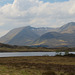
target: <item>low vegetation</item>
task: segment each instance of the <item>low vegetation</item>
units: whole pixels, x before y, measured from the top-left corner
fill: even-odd
[[[15,46],[17,45],[11,46],[13,45],[0,44],[0,52],[66,52],[64,51],[69,52],[75,52],[75,48],[62,47],[58,48],[52,48],[40,47],[36,47],[22,46]]]
[[[52,48],[40,47],[36,47],[22,46],[12,45],[4,44],[0,43],[0,52],[75,52],[75,48],[61,47],[56,48]]]
[[[4,58],[0,58],[0,75],[75,75],[75,57],[67,57],[69,56],[65,57],[67,56],[63,57],[58,56],[52,57],[47,56],[43,56],[41,57],[12,57]]]
[[[49,57],[48,55],[45,55],[41,57],[40,56],[38,57],[16,57],[0,58],[0,75],[75,75],[75,55],[73,54],[68,54],[68,52],[72,52],[73,51],[74,53],[75,49],[75,48],[69,48],[65,47],[61,48],[50,48],[40,47],[36,47],[20,46],[13,46],[2,44],[4,45],[0,45],[0,52],[51,52],[49,51],[54,52],[56,52],[58,54],[60,51],[60,54],[53,57]],[[65,55],[63,56],[62,57],[61,52],[65,52]]]

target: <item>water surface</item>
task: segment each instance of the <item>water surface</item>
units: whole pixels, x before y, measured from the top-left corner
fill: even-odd
[[[24,56],[48,56],[46,55],[50,56],[54,56],[58,53],[54,52],[6,52],[4,53],[0,53],[0,57],[11,57]],[[60,53],[63,55],[66,53],[62,52]],[[74,54],[75,54],[75,52],[68,52]]]

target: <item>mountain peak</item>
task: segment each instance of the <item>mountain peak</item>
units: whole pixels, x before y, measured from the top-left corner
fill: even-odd
[[[33,28],[31,26],[27,26],[24,28]]]
[[[70,22],[67,24],[75,24],[75,22]]]
[[[62,33],[73,33],[75,30],[75,22],[72,22],[68,23],[59,28],[59,31]]]
[[[75,26],[75,22],[71,22],[65,25],[69,26]]]

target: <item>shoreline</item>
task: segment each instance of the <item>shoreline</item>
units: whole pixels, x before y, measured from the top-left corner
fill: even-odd
[[[33,51],[35,50],[31,51],[12,51],[14,50],[10,51],[5,51],[7,50],[3,51],[5,50],[1,51],[0,52],[56,52],[54,51]],[[63,52],[62,50],[61,52]],[[72,50],[72,52],[73,52],[73,51]]]

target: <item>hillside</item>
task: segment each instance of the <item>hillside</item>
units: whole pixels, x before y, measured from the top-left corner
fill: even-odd
[[[13,48],[16,47],[11,45],[0,43],[0,48]]]
[[[3,43],[7,43],[9,41],[20,32],[23,28],[23,27],[19,28],[16,28],[12,30],[2,37],[0,38],[0,42]]]
[[[75,22],[71,22],[69,23],[64,25],[58,29],[57,30],[56,32],[49,32],[45,34],[43,34],[43,35],[33,42],[33,45],[37,46],[41,46],[52,47],[75,47]]]
[[[17,28],[12,30],[4,36],[0,38],[0,42],[3,43],[12,45],[27,46],[36,46],[51,47],[63,47],[61,46],[66,47],[64,46],[69,47],[75,47],[75,22],[71,22],[67,24],[66,24],[59,28],[54,28],[42,27],[38,28],[32,27],[30,26]]]
[[[38,46],[38,45],[50,47],[75,47],[75,34],[74,33],[70,34],[64,33],[52,32],[48,32],[50,33],[47,33],[43,35],[35,41],[34,40],[33,45]]]
[[[75,22],[71,22],[69,23],[64,25],[58,29],[58,32],[65,33],[74,33],[75,31]]]
[[[31,28],[29,27],[25,27],[24,29],[11,39],[8,43],[8,44],[15,45],[23,45],[21,46],[25,45],[29,45],[31,42],[39,37],[39,35],[38,35],[28,28]]]
[[[21,46],[26,45],[31,45],[31,43],[43,34],[48,33],[46,32],[50,32],[57,29],[53,28],[46,28],[48,27],[44,28],[45,27],[37,28],[29,26],[26,27],[24,27],[16,28],[12,30],[4,36],[0,38],[0,42],[2,43],[14,45],[23,45]]]

